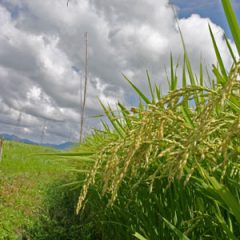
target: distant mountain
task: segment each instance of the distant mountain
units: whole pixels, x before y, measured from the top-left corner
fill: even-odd
[[[41,145],[43,146],[55,148],[60,150],[64,150],[69,148],[73,146],[76,143],[71,142],[67,142],[60,144],[50,144],[46,143],[42,144],[37,143],[28,139],[20,138],[17,136],[9,134],[2,133],[1,135],[0,133],[0,138],[2,138],[6,140],[13,141],[21,142],[26,144]]]
[[[41,144],[41,145],[49,147],[52,147],[60,150],[64,150],[69,148],[73,146],[75,143],[71,142],[66,142],[64,143],[56,145],[58,144]]]

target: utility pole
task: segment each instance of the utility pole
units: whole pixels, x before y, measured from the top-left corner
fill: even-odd
[[[86,31],[84,35],[85,41],[85,78],[84,87],[83,102],[81,108],[81,112],[80,129],[80,143],[82,143],[83,137],[84,118],[85,109],[86,101],[87,90],[88,74],[88,34]]]
[[[3,139],[0,139],[0,162],[2,159],[3,154],[3,150],[4,140]]]
[[[40,144],[43,144],[44,136],[46,132],[47,128],[47,120],[44,120],[43,123],[40,137]]]
[[[21,125],[22,118],[23,112],[23,110],[20,110],[19,113],[15,127],[13,130],[13,134],[16,136],[20,137],[21,136],[17,136],[20,134],[19,129]]]

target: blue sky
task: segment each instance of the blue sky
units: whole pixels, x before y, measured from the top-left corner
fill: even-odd
[[[209,18],[215,23],[220,26],[224,29],[227,36],[231,38],[231,36],[224,13],[221,3],[221,0],[171,0],[172,3],[179,7],[179,11],[178,13],[180,18],[185,17],[189,17],[192,13],[196,13],[200,15],[201,17],[205,17]],[[239,22],[240,22],[240,1],[238,0],[232,0],[233,7]]]

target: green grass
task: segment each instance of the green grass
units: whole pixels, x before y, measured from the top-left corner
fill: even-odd
[[[138,239],[142,240],[177,239],[240,239],[240,116],[240,66],[239,55],[232,50],[230,44],[226,41],[232,60],[232,68],[226,69],[212,31],[209,26],[210,34],[218,63],[213,65],[211,77],[203,72],[204,67],[201,62],[199,76],[194,73],[180,29],[184,54],[180,75],[171,55],[170,62],[169,91],[163,95],[160,86],[152,84],[150,76],[147,71],[147,79],[149,87],[149,96],[145,94],[125,76],[124,77],[140,98],[139,106],[129,109],[119,102],[117,111],[100,103],[112,126],[103,123],[103,130],[96,130],[80,147],[76,147],[72,152],[49,154],[47,150],[14,144],[7,146],[4,158],[1,164],[1,215],[2,239],[15,239],[22,231],[22,226],[27,225],[26,234],[29,239],[74,240],[80,239],[89,240],[95,239],[102,240],[127,240]],[[239,27],[229,0],[221,0],[237,48],[239,53]],[[56,161],[57,158],[65,159],[74,174],[62,175],[66,166],[64,161]],[[45,151],[45,155],[38,153]],[[49,159],[54,157],[54,161]]]
[[[41,208],[45,189],[49,183],[55,180],[64,174],[64,164],[60,164],[48,156],[38,155],[43,153],[56,152],[53,149],[13,142],[5,142],[4,147],[3,158],[0,164],[0,239],[12,239],[14,240],[20,238],[26,226],[30,226],[38,215]]]

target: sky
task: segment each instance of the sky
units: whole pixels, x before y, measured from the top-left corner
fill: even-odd
[[[67,0],[0,0],[0,133],[10,133],[39,142],[60,143],[67,141],[75,141],[79,140],[80,105],[83,88],[81,81],[84,77],[84,54],[85,48],[84,33],[88,32],[89,71],[84,134],[88,134],[93,127],[100,128],[100,120],[93,117],[103,112],[98,100],[115,108],[117,101],[129,106],[136,104],[137,98],[127,83],[123,80],[122,73],[129,77],[140,89],[147,93],[146,68],[149,72],[154,83],[161,84],[163,91],[167,89],[167,80],[166,75],[169,70],[169,60],[171,52],[175,61],[182,58],[182,48],[176,22],[178,22],[184,37],[187,48],[194,70],[198,73],[200,59],[208,66],[216,62],[207,25],[211,26],[226,66],[230,67],[231,60],[222,36],[225,30],[233,47],[232,39],[226,23],[220,1],[196,0],[137,0],[70,0],[67,7]],[[240,5],[238,0],[232,0],[236,15],[240,16]],[[172,10],[176,10],[177,17]]]

